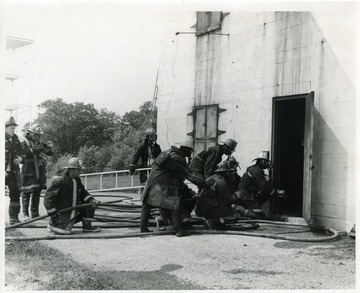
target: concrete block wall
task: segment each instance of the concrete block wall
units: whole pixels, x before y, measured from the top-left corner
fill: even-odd
[[[230,136],[239,142],[235,156],[239,161],[243,171],[249,166],[259,150],[271,150],[272,97],[315,92],[314,148],[313,153],[314,172],[312,202],[312,221],[319,226],[331,226],[337,229],[349,230],[355,221],[355,91],[313,16],[310,12],[235,12],[223,17],[221,32],[231,36],[211,35],[207,34],[199,37],[179,36],[176,44],[164,43],[164,53],[161,62],[158,109],[158,122],[159,142],[165,145],[174,143],[194,128],[192,118],[187,116],[194,106],[216,103],[227,110],[219,115],[219,129],[227,131],[218,140],[223,141]],[[196,22],[196,12],[188,27]]]

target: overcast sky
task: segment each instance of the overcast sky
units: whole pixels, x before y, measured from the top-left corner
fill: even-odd
[[[133,4],[129,1],[8,1],[4,6],[3,17],[6,35],[35,40],[32,46],[21,49],[25,54],[18,58],[30,65],[25,71],[31,73],[31,77],[25,77],[19,87],[28,88],[27,81],[31,81],[31,101],[35,105],[46,99],[62,98],[67,102],[76,102],[92,103],[98,108],[106,108],[122,115],[127,111],[136,110],[144,101],[152,100],[160,56],[160,41],[164,36],[164,30],[170,19],[180,15],[174,10],[162,10],[159,1],[152,5],[139,1]],[[19,90],[18,104],[30,104],[28,95]]]
[[[18,94],[20,104],[33,104],[33,108],[42,101],[48,99],[62,98],[67,102],[76,102],[93,103],[96,108],[106,108],[121,115],[130,110],[136,110],[144,101],[152,100],[158,66],[161,57],[160,40],[166,38],[178,31],[189,30],[188,23],[182,19],[185,12],[200,10],[225,10],[220,5],[224,1],[213,1],[211,6],[200,5],[200,1],[192,1],[193,5],[187,5],[190,1],[108,1],[74,0],[70,1],[30,0],[24,1],[3,1],[2,22],[3,34],[34,40],[30,50],[24,48],[25,56],[29,61],[27,70],[31,73],[30,78],[23,78]],[[348,17],[330,11],[325,19],[329,20],[325,27],[340,27]],[[261,10],[266,11],[280,8],[269,3],[260,5],[253,4],[250,10]],[[299,7],[288,5],[283,8],[290,10],[311,10],[310,6]],[[235,10],[250,9],[232,2]],[[327,10],[322,8],[317,7],[317,13]],[[336,21],[336,15],[340,16],[341,22]]]

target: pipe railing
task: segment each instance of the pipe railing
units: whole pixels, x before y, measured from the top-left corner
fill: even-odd
[[[145,186],[141,185],[135,185],[134,180],[134,175],[130,176],[130,174],[127,175],[130,177],[130,186],[119,186],[118,174],[124,174],[129,173],[129,170],[121,170],[119,171],[113,171],[101,172],[93,173],[81,174],[80,177],[84,179],[84,183],[85,189],[89,190],[88,189],[89,183],[89,179],[87,178],[92,177],[99,176],[99,189],[90,189],[89,191],[95,192],[102,191],[109,191],[124,190],[128,190],[137,189]],[[115,174],[115,186],[112,188],[103,188],[103,181],[104,175],[112,175]],[[151,168],[140,168],[135,170],[135,172],[146,171],[147,173],[147,177],[149,177],[149,175]]]

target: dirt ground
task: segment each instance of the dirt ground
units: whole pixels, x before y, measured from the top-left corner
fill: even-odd
[[[165,284],[178,284],[179,289],[319,289],[355,289],[355,240],[346,236],[332,242],[299,242],[235,235],[192,235],[188,237],[178,238],[172,235],[162,236],[113,239],[95,239],[45,240],[40,242],[54,248],[78,262],[96,270],[120,275],[125,278],[135,278],[139,284],[139,288],[155,289],[168,289]],[[45,228],[29,229],[21,228],[21,232],[28,236],[48,235]],[[103,229],[100,233],[107,235],[119,233],[120,229]],[[81,229],[77,229],[73,231],[82,235]],[[138,231],[138,227],[126,231]],[[42,207],[42,214],[46,214]],[[46,220],[40,222],[46,224]]]

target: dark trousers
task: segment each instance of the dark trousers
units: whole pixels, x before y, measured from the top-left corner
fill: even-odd
[[[19,187],[17,183],[16,174],[15,172],[9,171],[11,172],[7,172],[6,183],[6,184],[9,188],[9,192],[10,202],[13,202],[20,203],[20,192]]]

